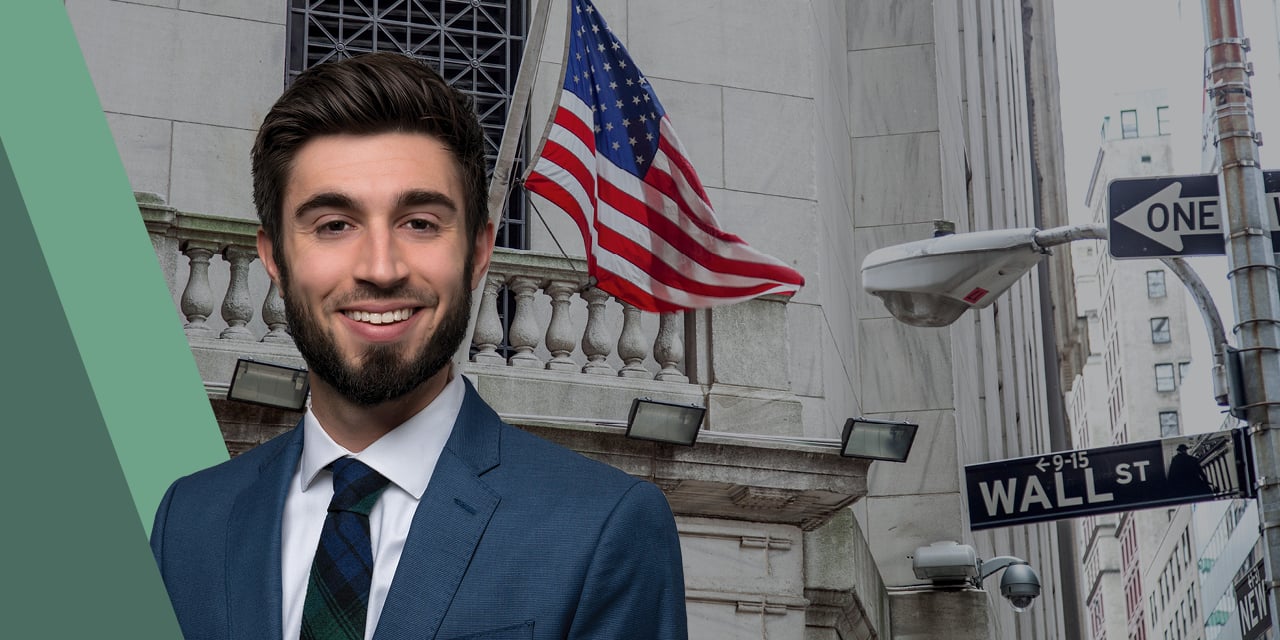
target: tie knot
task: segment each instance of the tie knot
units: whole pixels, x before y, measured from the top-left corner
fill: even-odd
[[[341,458],[328,465],[333,473],[333,495],[328,511],[349,511],[367,516],[382,492],[388,486],[389,480],[363,463],[353,458]]]

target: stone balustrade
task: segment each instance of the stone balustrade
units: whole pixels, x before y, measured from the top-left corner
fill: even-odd
[[[663,313],[647,327],[641,311],[588,284],[585,261],[556,255],[498,248],[483,286],[471,352],[471,363],[481,367],[501,366],[680,383],[690,382],[685,370],[685,327],[683,313]],[[187,336],[195,344],[215,340],[262,343],[292,347],[282,298],[257,261],[256,221],[179,212],[147,194],[138,194],[139,207],[171,287],[182,286],[178,303]],[[215,258],[227,265],[224,287],[215,285],[209,274]],[[507,291],[515,302],[509,306],[510,321],[504,324],[499,303]],[[266,329],[252,330],[257,313]],[[265,287],[267,292],[255,299],[251,290]],[[187,257],[184,275],[177,254]]]

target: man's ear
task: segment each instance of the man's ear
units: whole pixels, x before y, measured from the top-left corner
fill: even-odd
[[[471,287],[473,291],[481,282],[489,266],[494,248],[496,230],[493,221],[487,221],[477,234],[474,248],[471,278]]]
[[[273,244],[263,228],[259,227],[256,239],[257,249],[259,257],[268,275],[275,285],[278,293],[283,299],[285,293],[279,277],[279,269],[275,260]]]

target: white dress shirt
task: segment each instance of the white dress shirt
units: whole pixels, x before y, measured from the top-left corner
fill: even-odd
[[[370,532],[374,564],[365,633],[366,640],[372,638],[406,540],[414,514],[450,434],[463,402],[465,386],[456,371],[438,397],[424,409],[359,453],[354,454],[334,442],[323,429],[309,409],[303,419],[304,447],[298,467],[290,484],[282,521],[282,619],[283,640],[296,640],[300,637],[302,616],[309,575],[333,492],[331,472],[324,467],[337,459],[348,456],[358,459],[391,481],[369,514]]]

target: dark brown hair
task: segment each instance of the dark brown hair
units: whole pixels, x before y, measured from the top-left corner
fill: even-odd
[[[260,221],[270,240],[283,274],[282,213],[284,191],[297,151],[309,141],[319,136],[343,134],[368,135],[393,132],[430,134],[442,143],[455,159],[463,187],[467,237],[471,247],[487,218],[487,195],[485,187],[485,139],[469,98],[448,85],[432,68],[405,55],[394,53],[373,53],[315,66],[301,73],[268,112],[259,131],[251,153],[254,200]]]

